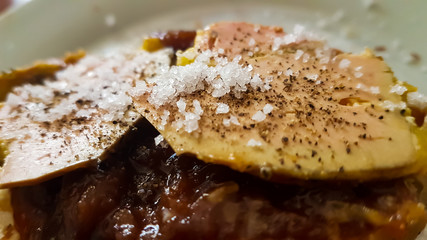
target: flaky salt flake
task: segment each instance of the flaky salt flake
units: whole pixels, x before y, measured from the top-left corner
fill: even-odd
[[[274,107],[270,104],[266,104],[263,108],[263,112],[264,114],[268,114],[272,112],[273,108]]]
[[[215,113],[218,114],[225,114],[229,112],[229,106],[227,104],[223,103],[217,103],[217,108]]]
[[[163,140],[164,142],[164,137],[160,134],[158,136],[154,138],[155,144],[157,147]]]
[[[339,68],[341,69],[348,68],[351,63],[351,61],[347,59],[342,59],[339,64]]]
[[[254,139],[250,139],[247,143],[247,146],[253,147],[257,147],[262,146],[262,142],[258,141]]]
[[[250,118],[255,121],[260,122],[266,119],[266,116],[262,111],[258,111]]]
[[[390,90],[390,93],[395,93],[399,95],[403,95],[408,89],[406,87],[399,84],[395,84],[397,85],[392,86]]]
[[[218,51],[219,54],[224,54],[224,52],[225,52],[223,48],[219,48]]]

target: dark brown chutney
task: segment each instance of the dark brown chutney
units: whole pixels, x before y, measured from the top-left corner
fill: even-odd
[[[118,239],[122,240],[135,239],[202,239],[206,240],[215,239],[309,239],[313,240],[334,239],[413,239],[425,224],[425,211],[417,202],[417,182],[403,179],[365,184],[352,184],[312,183],[308,186],[286,185],[267,182],[250,175],[237,172],[223,166],[207,164],[189,156],[176,156],[171,148],[162,144],[155,146],[153,138],[159,133],[147,123],[143,123],[128,142],[96,168],[78,170],[39,185],[12,189],[12,202],[14,210],[16,227],[23,239],[39,240],[54,239]]]

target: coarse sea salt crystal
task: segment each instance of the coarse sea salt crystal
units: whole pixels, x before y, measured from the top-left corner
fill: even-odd
[[[356,66],[354,70],[356,71],[360,71],[363,67],[364,66],[358,66],[357,68]]]
[[[223,48],[219,48],[218,51],[219,54],[224,54],[224,52],[225,52]]]
[[[274,107],[270,104],[266,104],[263,108],[263,112],[264,114],[268,114],[272,112],[273,108]]]
[[[229,112],[229,106],[227,104],[223,103],[217,103],[217,108],[215,113],[218,114],[224,114]]]
[[[320,57],[319,64],[323,64],[321,65],[325,64],[328,64],[330,60],[330,57],[322,57],[321,59]]]
[[[306,53],[303,55],[303,63],[307,63],[309,61],[310,57],[310,55]]]
[[[153,84],[150,90],[150,95],[148,99],[149,103],[157,108],[167,103],[173,102],[178,97],[184,95],[193,93],[200,90],[206,90],[214,97],[218,98],[230,93],[246,92],[248,84],[255,89],[259,87],[263,91],[267,90],[268,86],[263,81],[259,75],[252,76],[251,72],[253,68],[252,66],[243,67],[239,62],[242,56],[237,56],[231,61],[224,57],[220,57],[214,52],[208,50],[201,53],[196,58],[193,63],[183,66],[174,66],[160,72],[155,76],[146,80],[148,83]],[[212,66],[212,58],[217,63]]]
[[[379,94],[380,92],[380,88],[376,86],[377,87],[370,87],[369,89],[371,93],[375,94]]]
[[[362,84],[363,83],[359,83],[354,87],[357,89],[362,89],[363,90],[367,88],[366,85]]]
[[[399,95],[403,95],[408,89],[406,87],[399,84],[395,84],[397,85],[392,86],[390,90],[390,93],[395,93]]]
[[[199,101],[197,100],[193,100],[194,113],[200,116],[202,115],[204,111],[203,110],[201,106]]]
[[[306,76],[308,79],[316,81],[318,79],[319,75],[317,74],[308,74],[310,75],[306,75]]]
[[[295,54],[295,60],[299,60],[301,57],[302,55],[303,57],[304,51],[300,50],[301,49],[298,49]]]
[[[293,74],[293,70],[289,68],[288,68],[285,73],[286,76],[291,76]]]
[[[240,121],[239,123],[238,118],[232,115],[231,114],[230,118],[227,118],[223,119],[223,125],[224,125],[228,127],[232,124],[236,125],[240,125]]]
[[[184,113],[185,119],[183,122],[184,127],[186,132],[190,133],[198,129],[199,127],[198,122],[200,119],[200,115],[198,115],[194,113],[188,112],[186,112]]]
[[[355,89],[360,89],[364,91],[371,92],[373,94],[380,94],[380,88],[378,86],[374,86],[368,87],[365,85],[361,83],[358,83],[355,87],[357,88]]]
[[[409,106],[417,108],[421,110],[423,110],[427,109],[427,96],[424,95],[418,92],[411,92],[407,94],[407,101]]]
[[[253,67],[250,63],[247,67],[247,69],[250,73],[253,69]]]
[[[364,74],[361,72],[355,72],[354,75],[356,78],[361,78]]]
[[[223,125],[227,127],[229,127],[231,122],[230,119],[225,118],[224,120],[223,118]]]
[[[260,122],[266,119],[266,116],[262,111],[258,111],[250,118],[255,121]]]
[[[240,125],[240,122],[239,122],[237,117],[232,115],[230,117],[230,122],[234,124],[235,125]]]
[[[248,46],[254,46],[256,42],[255,42],[254,38],[252,38],[250,39],[248,44],[250,45]]]
[[[305,30],[305,27],[301,25],[295,25],[295,26],[292,33],[287,34],[282,37],[278,37],[274,38],[272,48],[273,51],[277,51],[282,45],[287,45],[293,43],[298,43],[307,40],[320,40],[318,36],[311,32]]]
[[[158,136],[154,138],[155,144],[157,147],[163,140],[164,142],[164,137],[163,136],[159,134]]]
[[[254,139],[250,139],[247,143],[247,146],[253,147],[257,147],[262,146],[262,142],[258,141]]]
[[[339,64],[339,68],[344,69],[344,68],[348,68],[351,63],[351,61],[347,59],[342,59]]]
[[[406,109],[407,105],[405,102],[394,103],[394,102],[387,100],[385,100],[381,105],[382,107],[391,111]]]
[[[160,117],[161,121],[161,125],[159,126],[159,130],[164,130],[164,128],[168,121],[170,114],[171,113],[167,110],[164,110],[163,115]]]
[[[186,109],[186,104],[185,99],[184,101],[181,97],[176,103],[177,106],[180,113],[184,113]]]

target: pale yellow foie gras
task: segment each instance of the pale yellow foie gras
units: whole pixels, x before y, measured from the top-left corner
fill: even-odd
[[[271,89],[263,92],[251,88],[239,98],[229,94],[218,99],[206,91],[180,97],[187,102],[187,106],[191,109],[193,100],[198,100],[204,112],[201,117],[198,129],[190,133],[176,127],[173,123],[183,119],[174,101],[157,108],[148,103],[149,92],[134,99],[138,110],[155,126],[178,154],[191,154],[206,162],[226,165],[233,169],[254,174],[267,179],[284,182],[294,179],[356,180],[360,181],[396,177],[422,172],[425,166],[426,156],[426,127],[417,127],[410,115],[410,109],[388,109],[385,101],[397,105],[405,100],[405,96],[390,92],[391,87],[398,83],[390,69],[382,59],[375,56],[368,50],[359,55],[341,53],[339,50],[329,49],[328,61],[321,63],[322,59],[316,56],[318,50],[326,49],[323,42],[306,40],[282,45],[273,52],[275,38],[282,38],[286,35],[281,28],[239,23],[222,22],[212,25],[197,34],[195,46],[187,51],[195,55],[209,49],[230,60],[240,54],[242,66],[253,66],[253,74],[258,74],[263,78],[271,78]],[[274,107],[262,122],[254,121],[252,117],[257,111],[261,111],[267,103]],[[217,103],[226,103],[229,107],[228,114],[216,114]],[[231,116],[237,117],[239,125],[224,126],[223,121]],[[190,64],[194,59],[185,59],[185,52],[178,59],[178,64]],[[165,126],[160,117],[165,110],[170,111],[168,122]],[[290,68],[293,74],[285,74]]]

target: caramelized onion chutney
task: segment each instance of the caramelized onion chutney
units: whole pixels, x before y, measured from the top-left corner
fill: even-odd
[[[99,165],[97,169],[82,169],[39,185],[12,189],[12,202],[14,210],[16,227],[21,235],[22,239],[121,239],[266,239],[405,239],[415,237],[425,224],[424,209],[417,206],[417,182],[409,179],[365,184],[344,184],[312,183],[308,186],[287,185],[270,183],[249,175],[236,172],[223,166],[207,164],[189,156],[176,156],[171,148],[164,142],[155,146],[154,139],[159,133],[144,121],[125,142],[119,150]]]

